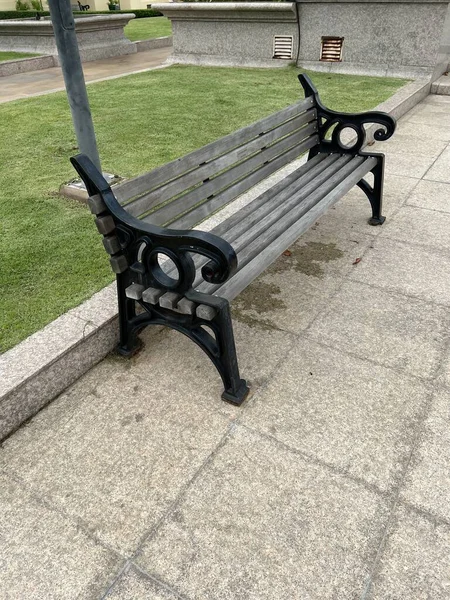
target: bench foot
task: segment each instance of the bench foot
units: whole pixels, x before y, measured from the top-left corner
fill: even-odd
[[[368,221],[368,222],[370,225],[375,226],[381,225],[385,222],[386,218],[387,217],[381,216],[377,217],[371,217]]]
[[[116,349],[118,354],[125,358],[130,358],[140,352],[143,347],[144,347],[144,343],[138,337],[134,337],[134,344],[131,348],[126,345],[118,345]]]
[[[246,398],[250,390],[247,385],[245,380],[241,379],[237,391],[229,390],[225,390],[222,394],[221,398],[225,401],[238,406],[242,404]]]
[[[370,225],[375,226],[382,225],[385,221],[386,218],[381,214],[382,209],[384,174],[384,156],[380,154],[365,155],[377,158],[377,163],[376,167],[372,169],[371,173],[373,174],[373,186],[363,179],[357,183],[358,187],[365,193],[371,205],[372,211],[372,217],[367,221]]]

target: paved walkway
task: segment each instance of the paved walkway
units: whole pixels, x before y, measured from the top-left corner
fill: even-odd
[[[449,600],[450,589],[450,98],[431,96],[403,119],[393,140],[378,146],[387,152],[385,210],[388,220],[381,229],[366,225],[369,207],[359,190],[352,191],[241,297],[234,307],[237,341],[243,375],[250,379],[252,395],[242,408],[222,403],[219,377],[200,351],[180,334],[158,330],[146,335],[146,350],[129,362],[116,358],[106,359],[4,443],[0,453],[0,595],[3,600],[89,600]]]
[[[118,77],[123,75],[152,69],[162,65],[165,60],[172,52],[172,48],[168,47],[112,58],[83,63],[83,68],[86,82],[93,82]],[[32,96],[40,95],[65,89],[62,73],[59,66],[47,69],[19,74],[0,78],[0,103],[6,102]]]

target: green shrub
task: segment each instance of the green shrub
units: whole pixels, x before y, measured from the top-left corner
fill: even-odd
[[[7,19],[12,19],[33,18],[37,15],[35,10],[30,10],[28,6],[28,10],[4,11],[0,11],[0,20]],[[134,13],[137,18],[157,17],[163,15],[160,12],[149,9],[136,9],[134,10],[127,10],[115,11],[115,14],[126,13]],[[79,14],[86,16],[89,14],[111,14],[111,11],[87,11],[89,12],[74,11],[75,16]],[[39,10],[40,16],[48,16],[51,14],[47,11],[43,11]]]
[[[148,9],[132,9],[128,10],[124,10],[114,11],[115,14],[123,14],[128,13],[126,14],[134,13],[137,18],[144,18],[162,16],[162,13],[154,10]],[[85,16],[88,14],[111,14],[111,11],[83,11],[85,12],[74,11],[74,14],[81,14]]]
[[[15,6],[17,11],[26,11],[30,10],[30,7],[28,3],[24,0],[16,0]]]
[[[6,11],[0,11],[0,20],[13,19],[31,18],[35,18],[37,12],[28,8],[28,10]],[[39,11],[42,16],[48,16],[51,14],[47,11]]]
[[[39,12],[43,12],[43,8],[42,1],[40,0],[31,0],[31,5],[33,9]]]

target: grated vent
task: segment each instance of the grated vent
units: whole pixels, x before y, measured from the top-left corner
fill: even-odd
[[[342,51],[344,38],[336,37],[322,37],[321,46],[321,54],[320,61],[339,62],[342,60]]]
[[[274,36],[273,47],[273,59],[279,59],[292,60],[293,56],[293,36],[283,36]]]

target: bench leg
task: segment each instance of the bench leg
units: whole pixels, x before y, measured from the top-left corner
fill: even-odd
[[[219,310],[214,320],[217,326],[216,333],[216,337],[218,356],[218,360],[216,366],[222,378],[225,390],[222,394],[222,399],[236,405],[240,405],[245,399],[249,391],[246,381],[240,378],[239,370],[229,305],[227,301]]]
[[[125,287],[120,274],[117,277],[117,286],[119,313],[119,344],[117,348],[118,353],[123,356],[128,358],[132,356],[142,347],[142,343],[137,336],[135,327],[130,326],[136,316],[135,301],[126,297],[125,292]]]
[[[220,374],[224,385],[223,400],[236,405],[242,404],[249,391],[246,381],[240,378],[229,304],[227,300],[191,292],[190,299],[211,307],[214,317],[208,319],[200,317],[196,314],[190,315],[181,314],[168,309],[127,298],[125,294],[125,288],[119,275],[117,279],[119,306],[119,317],[120,339],[118,353],[125,357],[130,357],[140,349],[142,344],[138,337],[139,332],[149,325],[163,325],[181,332],[197,344],[208,356]],[[144,310],[140,314],[136,314],[136,303]]]
[[[373,226],[381,225],[385,222],[385,218],[382,214],[383,187],[384,179],[384,155],[376,155],[378,161],[376,166],[372,171],[374,178],[373,188],[363,179],[357,184],[365,193],[368,198],[372,208],[372,216],[368,221],[369,224]]]

